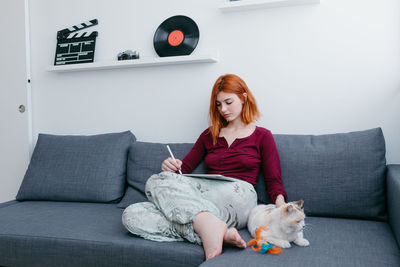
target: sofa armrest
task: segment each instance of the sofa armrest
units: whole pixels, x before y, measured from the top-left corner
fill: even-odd
[[[400,248],[400,164],[391,164],[387,166],[387,192],[388,216],[391,227]]]

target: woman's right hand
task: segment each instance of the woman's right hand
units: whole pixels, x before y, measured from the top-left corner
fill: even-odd
[[[161,169],[164,171],[175,172],[181,169],[182,163],[182,161],[178,159],[176,159],[176,161],[170,157],[168,157],[168,158],[164,160],[161,166]]]

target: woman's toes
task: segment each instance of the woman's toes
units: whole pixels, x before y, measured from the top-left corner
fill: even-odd
[[[224,243],[229,244],[236,246],[240,248],[246,248],[247,246],[246,242],[242,239],[236,228],[229,228],[226,232],[224,238]]]

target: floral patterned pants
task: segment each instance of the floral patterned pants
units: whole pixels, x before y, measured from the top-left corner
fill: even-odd
[[[193,243],[201,244],[201,240],[194,230],[192,224],[196,215],[201,212],[206,211],[210,212],[223,221],[227,223],[228,227],[242,228],[246,226],[248,217],[251,209],[257,205],[257,196],[254,187],[249,183],[233,178],[229,181],[216,180],[200,178],[195,178],[169,172],[160,172],[162,173],[152,175],[147,181],[145,190],[147,197],[150,202],[144,202],[132,204],[125,209],[122,216],[122,222],[128,231],[143,238],[156,241],[180,241],[187,240]]]

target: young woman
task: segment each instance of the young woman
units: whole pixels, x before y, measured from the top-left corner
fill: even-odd
[[[238,76],[231,74],[226,74],[218,78],[212,89],[209,112],[210,116],[211,126],[202,133],[191,150],[183,160],[168,158],[163,162],[161,168],[164,172],[151,176],[146,184],[146,193],[150,202],[136,203],[126,208],[123,215],[123,222],[126,228],[132,233],[147,239],[159,241],[170,241],[185,240],[203,245],[207,260],[221,254],[223,244],[229,244],[242,248],[246,248],[246,242],[242,239],[237,230],[246,226],[248,216],[252,208],[257,205],[257,197],[255,189],[258,173],[262,168],[265,179],[267,192],[271,201],[280,207],[288,199],[282,185],[279,157],[271,131],[251,124],[260,116],[254,97],[243,80]],[[178,170],[184,174],[191,173],[203,159],[209,174],[221,174],[227,177],[232,177],[231,181],[225,181],[191,178],[178,174]]]

